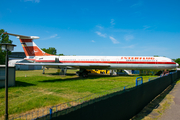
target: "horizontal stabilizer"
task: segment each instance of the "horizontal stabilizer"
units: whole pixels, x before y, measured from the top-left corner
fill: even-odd
[[[3,33],[6,34],[14,36],[17,36],[17,38],[22,39],[39,39],[41,37],[35,36],[28,36],[20,35],[9,33],[5,32],[7,33]]]

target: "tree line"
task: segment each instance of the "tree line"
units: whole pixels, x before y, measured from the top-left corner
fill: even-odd
[[[57,54],[57,50],[53,47],[48,47],[50,48],[45,49],[47,48],[42,48],[40,49],[47,53],[54,55],[64,56],[64,54]]]

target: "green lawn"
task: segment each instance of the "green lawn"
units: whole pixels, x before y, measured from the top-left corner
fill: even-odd
[[[112,77],[108,75],[100,75],[102,76],[95,75],[91,75],[87,78],[82,78],[75,75],[76,70],[68,70],[67,75],[65,76],[56,74],[57,70],[55,69],[48,69],[50,70],[46,70],[46,74],[42,75],[42,70],[20,71],[16,71],[16,86],[14,87],[9,87],[9,114],[12,116],[29,111],[59,104],[78,99],[88,95],[95,94],[100,92],[107,91],[114,89],[114,88],[123,89],[124,86],[131,87],[135,85],[135,80],[137,76],[114,76]],[[5,112],[5,90],[4,88],[0,88],[0,116],[3,116]],[[151,76],[143,76],[143,80],[147,81],[149,77],[153,77]]]

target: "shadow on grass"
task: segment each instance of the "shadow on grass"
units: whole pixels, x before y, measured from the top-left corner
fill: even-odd
[[[79,77],[75,77],[77,78],[67,78],[63,79],[59,78],[57,79],[48,80],[38,81],[41,82],[62,82],[73,81],[80,80],[84,80],[86,79]]]
[[[25,82],[15,81],[15,86],[10,86],[7,88],[14,87],[24,87],[31,86],[35,86],[35,84],[27,83]],[[1,87],[0,89],[4,89],[4,87]]]
[[[35,84],[28,83],[19,81],[15,81],[15,87],[24,87],[31,86],[35,86]]]
[[[96,76],[101,77],[116,77],[120,76],[133,77],[138,76],[139,78],[139,75],[115,75],[111,76],[108,74],[99,74],[93,73],[89,73],[87,78],[94,76],[98,77]],[[45,75],[53,75],[51,76],[55,75],[59,75],[60,76],[64,74],[54,73],[45,73]],[[66,73],[65,76],[74,76],[77,74],[73,73]],[[145,76],[145,75],[144,74],[144,76]],[[147,75],[146,74],[146,76],[147,76]],[[86,79],[86,78],[85,77],[85,79]]]
[[[65,82],[70,81],[76,81],[83,80],[83,81],[87,79],[92,79],[92,80],[100,78],[107,78],[108,80],[108,77],[112,77],[110,78],[115,77],[120,77],[115,75],[114,76],[106,75],[92,74],[88,75],[88,77],[86,78],[81,77],[77,76],[75,75],[77,74],[69,74],[65,75],[59,75],[64,77],[55,79],[50,80],[46,80],[40,81],[38,82],[63,82],[67,81]],[[66,76],[68,77],[69,76],[73,76],[70,78],[66,78]],[[128,77],[136,77],[134,76],[125,76]]]
[[[64,74],[54,73],[45,73],[45,75],[62,75]],[[66,73],[66,76],[73,76],[77,74],[70,73]]]
[[[161,105],[160,104],[169,93],[174,87],[179,80],[178,80],[172,84],[167,88],[160,94],[155,98],[146,106],[145,106],[143,110],[142,109],[140,113],[139,113],[130,120],[140,120],[144,118],[150,114],[151,113],[152,113],[151,116],[153,120],[154,119],[158,116],[159,116],[159,113],[155,113],[155,112],[153,113],[152,112],[154,109],[159,109],[157,108]]]
[[[65,76],[62,78],[54,79],[50,80],[46,80],[40,81],[38,82],[56,82],[71,81],[81,80],[92,79],[93,80],[94,79],[103,78],[114,77],[118,77],[120,76],[112,75],[114,76],[99,74],[89,74],[87,78],[83,78],[83,77],[76,76],[76,74],[67,74],[65,75],[59,75],[61,76]],[[66,75],[67,77],[69,76],[73,76],[75,77],[67,78],[66,79]],[[137,77],[135,76],[125,76],[128,77]],[[51,75],[53,75],[52,72]]]

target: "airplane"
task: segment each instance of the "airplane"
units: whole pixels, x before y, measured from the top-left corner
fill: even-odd
[[[75,68],[80,70],[76,73],[80,76],[85,77],[89,76],[88,75],[88,71],[85,69],[99,69],[112,70],[121,69],[138,70],[143,69],[158,70],[171,69],[176,68],[180,65],[169,58],[165,57],[160,57],[140,56],[59,56],[53,55],[46,53],[39,48],[33,41],[33,39],[39,39],[39,37],[37,36],[28,36],[20,35],[9,33],[3,33],[10,35],[15,36],[19,39],[21,43],[26,56],[26,60],[32,62],[30,63],[20,63],[18,64],[27,65],[40,65],[44,67],[53,68],[62,68],[60,69]],[[44,68],[43,71],[44,73]]]

